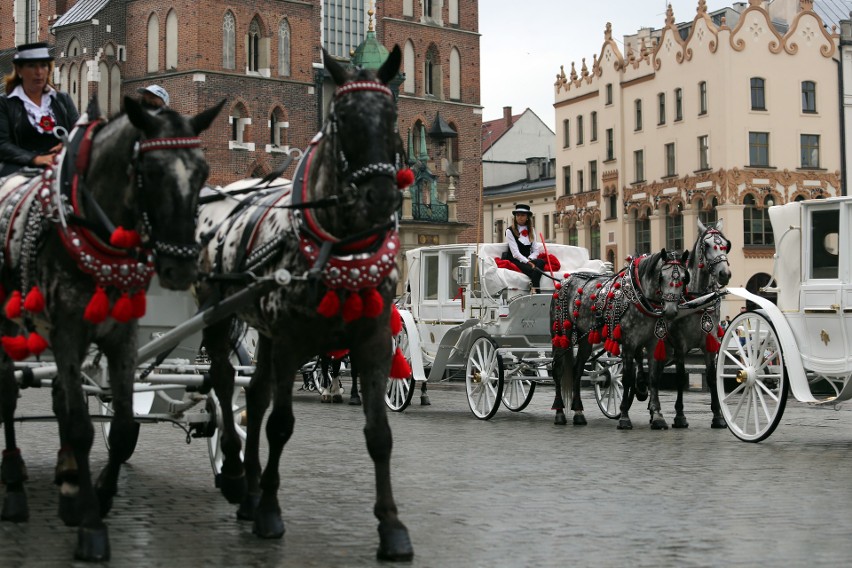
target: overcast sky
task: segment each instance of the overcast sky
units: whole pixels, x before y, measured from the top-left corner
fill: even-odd
[[[504,106],[511,106],[514,115],[530,107],[550,128],[554,128],[554,84],[560,65],[564,65],[566,74],[570,73],[571,62],[575,60],[578,72],[584,56],[590,68],[594,55],[598,55],[604,40],[604,31],[607,21],[613,24],[613,37],[623,51],[622,37],[636,33],[640,27],[660,28],[664,25],[666,6],[671,3],[677,23],[695,18],[698,0],[525,0],[479,0],[479,30],[481,34],[481,99],[484,121],[501,118]],[[707,0],[708,12],[732,5],[732,0]]]

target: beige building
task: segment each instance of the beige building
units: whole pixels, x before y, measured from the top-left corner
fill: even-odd
[[[677,24],[670,6],[662,29],[638,35],[639,48],[621,52],[607,23],[602,48],[592,59],[559,74],[555,83],[557,195],[559,242],[576,242],[619,267],[626,256],[665,248],[690,248],[697,237],[697,222],[723,221],[724,234],[731,240],[732,285],[756,290],[768,281],[773,266],[774,240],[766,207],[795,200],[840,195],[841,176],[837,30],[825,29],[810,0],[776,0],[770,4],[757,0],[732,5],[739,18],[731,28],[724,14],[708,14],[705,0],[699,0],[692,25]],[[724,309],[726,315],[740,309],[732,300]]]

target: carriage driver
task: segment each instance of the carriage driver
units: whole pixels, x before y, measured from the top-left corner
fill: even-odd
[[[520,271],[531,279],[533,293],[538,293],[542,272],[546,261],[542,258],[543,250],[542,244],[535,240],[531,211],[529,205],[519,203],[512,212],[513,216],[513,223],[506,229],[505,239],[509,248],[510,260],[518,267]]]

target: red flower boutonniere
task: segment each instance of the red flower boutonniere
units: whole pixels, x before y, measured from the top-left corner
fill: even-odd
[[[44,132],[50,132],[54,129],[55,123],[54,119],[48,115],[43,115],[38,124]]]
[[[525,230],[522,230],[520,234],[525,237],[528,237],[529,233],[528,230],[524,229]]]

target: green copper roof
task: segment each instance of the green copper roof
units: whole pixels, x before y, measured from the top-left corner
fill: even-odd
[[[351,60],[351,64],[365,69],[378,70],[388,57],[389,53],[387,49],[377,40],[375,32],[371,30],[368,31],[364,40],[355,50]]]

